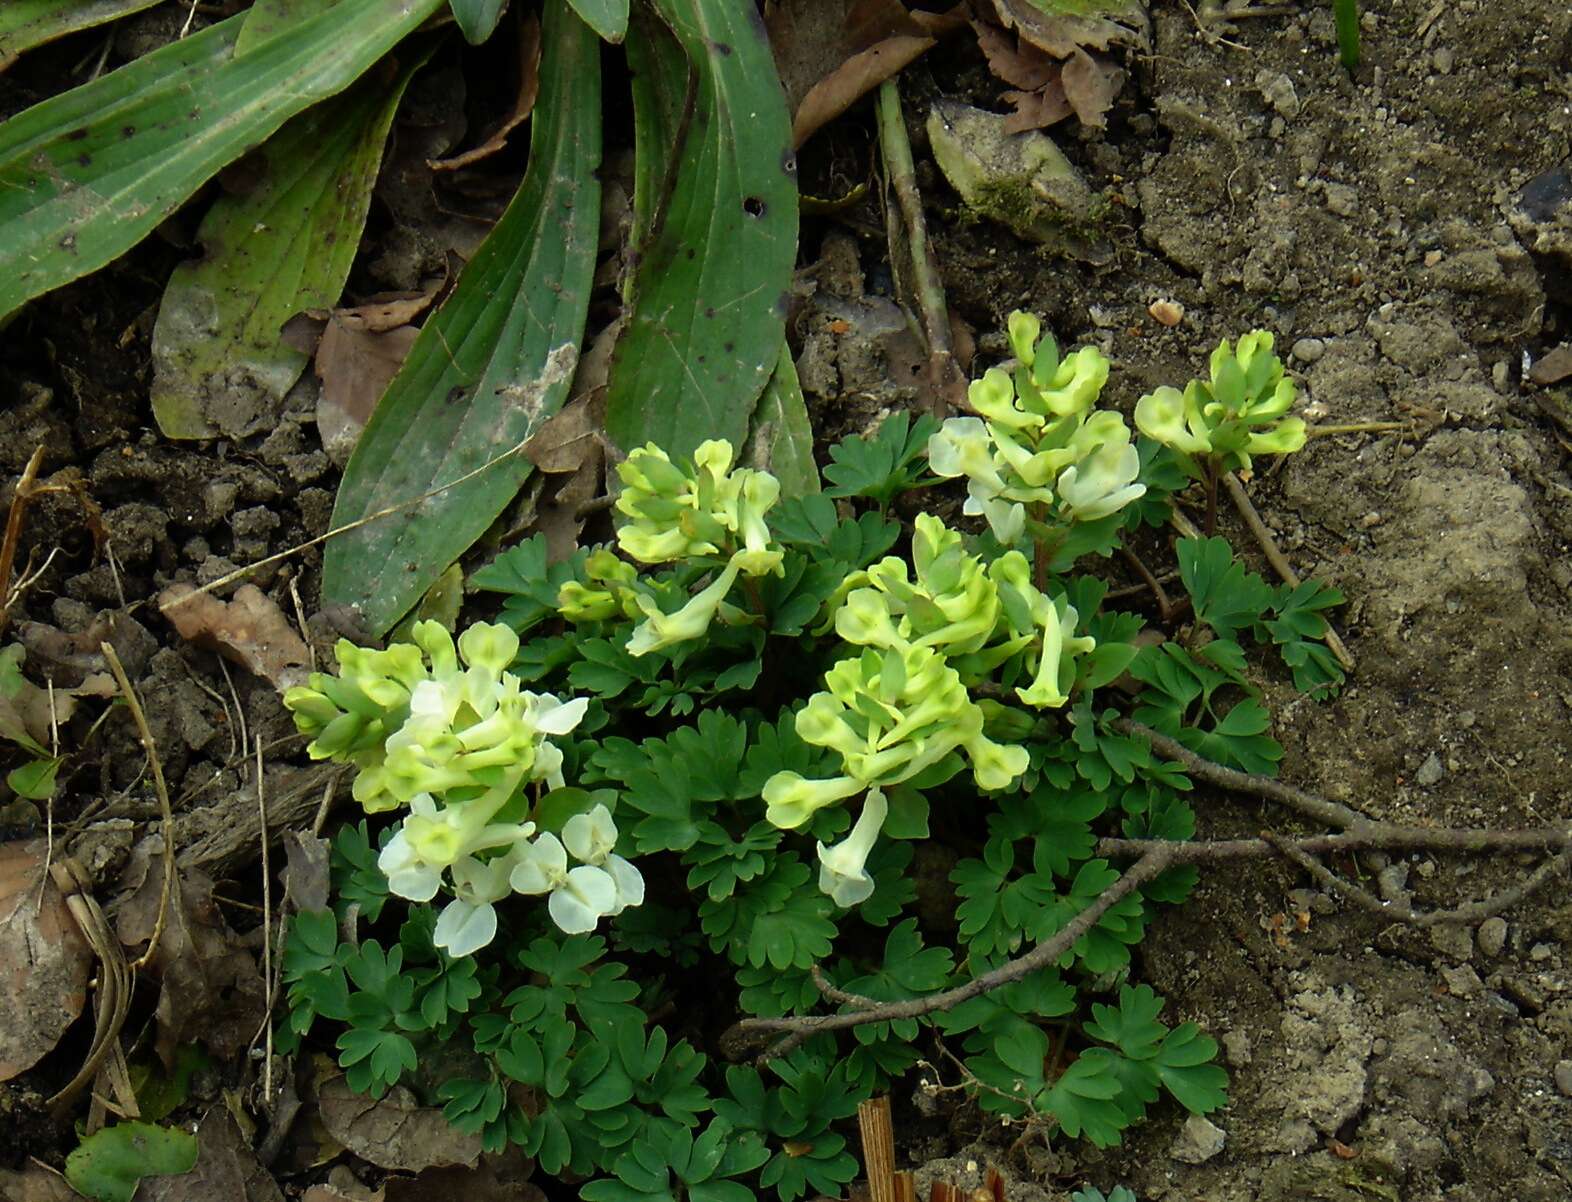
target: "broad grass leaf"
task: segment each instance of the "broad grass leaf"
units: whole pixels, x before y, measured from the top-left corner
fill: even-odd
[[[417,505],[369,522],[329,542],[324,558],[323,595],[334,603],[358,605],[369,631],[386,632],[509,504],[533,468],[526,458],[512,453],[565,400],[572,363],[561,369],[559,347],[577,348],[583,334],[598,237],[600,136],[599,47],[590,30],[558,0],[545,12],[540,102],[533,120],[530,165],[521,190],[460,277],[451,296],[427,322],[356,446],[339,492],[333,520],[338,527],[428,496]]]

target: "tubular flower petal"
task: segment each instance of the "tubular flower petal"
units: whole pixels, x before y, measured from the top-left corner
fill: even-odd
[[[1042,622],[1041,646],[1035,679],[1029,687],[1015,690],[1020,699],[1027,704],[1042,708],[1058,708],[1068,701],[1068,694],[1060,687],[1064,679],[1073,679],[1072,661],[1076,655],[1091,651],[1097,644],[1091,636],[1074,637],[1079,618],[1075,608],[1062,601],[1049,600]]]
[[[638,656],[702,636],[708,628],[720,604],[735,582],[740,570],[734,562],[725,568],[710,585],[696,594],[677,613],[665,614],[652,599],[639,595],[638,602],[647,619],[634,628],[626,646],[629,655]]]
[[[875,885],[866,868],[866,861],[881,831],[888,812],[888,804],[882,791],[874,787],[868,792],[861,813],[848,836],[833,847],[818,842],[817,849],[820,865],[819,888],[840,906],[848,908],[865,900],[873,893]]]
[[[783,829],[794,829],[803,825],[820,809],[857,793],[865,786],[853,777],[844,776],[821,780],[809,780],[792,771],[781,771],[773,775],[763,787],[763,798],[767,806],[766,818],[771,824]]]
[[[1060,418],[1082,413],[1094,405],[1108,377],[1110,366],[1108,359],[1095,347],[1084,346],[1068,355],[1061,361],[1050,385],[1042,389],[1042,399],[1052,413]]]
[[[1129,432],[1118,415],[1112,415],[1116,420],[1116,429],[1109,429],[1106,440],[1088,450],[1078,463],[1065,469],[1056,484],[1065,515],[1076,521],[1091,521],[1112,514],[1145,494],[1145,485],[1136,482],[1140,470],[1139,453],[1131,444]]]

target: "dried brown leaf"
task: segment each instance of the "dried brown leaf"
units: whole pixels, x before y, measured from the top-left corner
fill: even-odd
[[[268,680],[280,693],[305,681],[309,673],[310,654],[307,646],[276,603],[254,585],[242,585],[227,603],[209,593],[198,593],[194,586],[182,583],[170,586],[158,595],[160,609],[175,627],[181,637],[201,647],[218,652],[250,672]]]
[[[214,1106],[205,1115],[197,1131],[199,1154],[196,1165],[186,1174],[144,1178],[136,1190],[137,1202],[283,1202],[283,1195],[278,1185],[258,1161],[252,1149],[225,1106]]]
[[[427,287],[417,292],[379,294],[356,306],[334,310],[320,314],[324,320],[335,321],[346,329],[361,333],[384,333],[409,324],[426,311],[446,283],[446,277],[439,277]]]
[[[1022,42],[1018,37],[1012,38],[996,25],[974,20],[971,24],[993,75],[1013,88],[1025,92],[1035,92],[1057,77],[1059,65],[1039,48]]]
[[[1066,118],[1073,111],[1060,81],[1056,78],[1037,92],[1010,91],[1003,94],[1003,99],[1012,104],[1016,110],[1004,120],[1004,133],[1015,134],[1048,127]]]
[[[1082,124],[1101,129],[1105,124],[1105,116],[1124,81],[1124,71],[1108,62],[1094,58],[1078,48],[1064,66],[1060,78],[1065,97]]]
[[[474,1169],[459,1167],[429,1168],[413,1178],[390,1177],[383,1183],[387,1202],[545,1202],[544,1192],[531,1182],[534,1164],[515,1144],[502,1153],[484,1155]]]
[[[56,885],[45,871],[46,840],[0,844],[0,1081],[9,1080],[29,1068],[55,1047],[60,1037],[82,1011],[93,956]]]
[[[316,352],[315,371],[323,386],[317,409],[318,428],[326,451],[339,466],[346,462],[359,436],[384,391],[398,371],[419,333],[414,327],[404,326],[380,332],[354,330],[338,319],[327,322]]]
[[[538,16],[529,13],[518,21],[519,83],[513,108],[496,129],[476,147],[452,157],[427,160],[432,171],[451,171],[492,156],[504,148],[509,134],[529,117],[535,105],[539,88],[539,68],[541,56],[541,26]]]
[[[158,647],[156,639],[134,618],[123,611],[106,611],[99,613],[83,631],[71,633],[41,622],[22,621],[17,627],[17,639],[27,648],[30,669],[36,677],[49,679],[57,691],[65,687],[74,691],[88,678],[107,673],[109,668],[100,648],[107,641],[113,648],[132,679],[139,677]]]
[[[1114,44],[1145,47],[1148,43],[1149,19],[1140,0],[1130,0],[1121,11],[1113,14],[1120,18],[1049,14],[1034,6],[1030,0],[994,0],[994,7],[1001,26],[1018,31],[1023,40],[1060,59],[1071,57],[1077,48],[1085,47],[1106,50]]]
[[[58,1172],[35,1160],[29,1160],[18,1172],[0,1167],[0,1198],[8,1202],[80,1202],[81,1197]]]
[[[523,446],[521,452],[540,471],[548,473],[576,473],[587,459],[598,459],[604,412],[603,394],[588,394],[573,400],[544,422]]]
[[[480,1134],[463,1134],[450,1125],[440,1109],[420,1106],[409,1089],[395,1085],[379,1100],[355,1093],[341,1075],[324,1082],[319,1093],[319,1111],[328,1132],[354,1154],[382,1168],[415,1173],[433,1167],[461,1165],[473,1168],[481,1156]]]
[[[799,147],[818,129],[843,113],[860,98],[897,73],[937,43],[932,37],[903,35],[885,39],[869,49],[853,55],[809,90],[798,107],[793,122],[793,147]]]
[[[266,987],[254,956],[241,943],[214,903],[212,880],[199,870],[182,868],[177,872],[164,929],[150,967],[160,982],[155,1049],[166,1066],[172,1066],[177,1045],[200,1039],[219,1059],[237,1055],[247,1048],[264,1018]],[[118,911],[116,935],[129,949],[146,944],[155,928],[163,877],[161,840],[145,839],[134,851],[121,884],[131,890]]]
[[[1528,374],[1529,381],[1542,386],[1552,385],[1572,376],[1572,344],[1562,344],[1546,354],[1533,364]]]
[[[286,853],[286,866],[283,874],[287,899],[294,908],[301,911],[316,911],[327,909],[330,889],[330,854],[328,841],[312,834],[290,829],[283,832],[282,839]]]

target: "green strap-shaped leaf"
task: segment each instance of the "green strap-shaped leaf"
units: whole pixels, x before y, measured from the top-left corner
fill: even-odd
[[[276,420],[283,398],[304,369],[309,356],[280,342],[280,329],[296,312],[336,304],[360,241],[387,134],[400,98],[422,57],[413,57],[394,85],[368,77],[347,92],[296,117],[252,156],[258,170],[255,184],[244,193],[219,199],[209,210],[198,233],[206,254],[177,268],[164,293],[153,334],[153,411],[166,438],[195,438],[248,435]]]
[[[450,0],[450,5],[454,18],[466,40],[472,44],[478,44],[486,40],[495,29],[500,20],[506,0]]]
[[[621,43],[626,35],[629,22],[629,0],[569,0],[575,11],[602,39],[615,44]]]
[[[651,0],[670,35],[657,28],[628,40],[627,50],[633,70],[637,153],[635,229],[648,234],[637,241],[637,263],[630,286],[628,324],[616,348],[607,391],[607,431],[626,450],[652,440],[671,452],[687,453],[705,438],[725,438],[740,447],[757,400],[775,367],[784,334],[784,304],[796,253],[798,204],[786,101],[752,0]],[[674,35],[682,54],[668,49]]]
[[[820,492],[820,476],[814,457],[813,433],[804,397],[789,348],[783,339],[775,370],[758,402],[752,421],[748,459],[751,464],[769,471],[779,479],[783,498]]]
[[[238,57],[249,53],[258,46],[287,31],[293,26],[318,15],[335,4],[339,0],[256,0],[246,12],[245,22],[236,40],[234,54]]]
[[[552,351],[582,341],[598,239],[600,135],[600,48],[592,32],[559,0],[546,6],[540,98],[535,112],[528,171],[519,193],[464,271],[452,294],[424,327],[365,430],[344,475],[332,520],[337,527],[399,505],[405,507],[329,541],[324,562],[324,598],[361,607],[367,627],[378,634],[389,629],[507,506],[532,468],[526,459],[510,452],[562,404],[569,382],[565,377],[539,390]],[[441,488],[418,505],[406,504]]]
[[[161,0],[5,0],[0,5],[0,69],[28,49],[76,31],[89,28],[151,7]]]
[[[437,8],[442,0],[345,0],[235,59],[231,51],[247,14],[242,14],[151,53],[106,76],[28,109],[0,127],[0,286],[0,318],[37,295],[100,268],[136,244],[222,167],[260,144],[295,114],[344,89]]]

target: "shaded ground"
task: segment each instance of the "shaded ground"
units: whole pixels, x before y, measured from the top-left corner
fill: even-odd
[[[1567,759],[1572,752],[1572,484],[1565,441],[1523,381],[1524,361],[1572,337],[1572,232],[1525,217],[1519,198],[1532,179],[1572,161],[1572,13],[1558,0],[1439,4],[1367,4],[1364,66],[1352,82],[1337,64],[1328,7],[1203,31],[1185,5],[1158,7],[1152,55],[1137,58],[1107,131],[1056,135],[1093,184],[1114,198],[1114,261],[1099,267],[1053,259],[991,224],[969,221],[931,164],[919,162],[937,255],[955,310],[984,335],[1015,307],[1043,312],[1065,342],[1091,338],[1115,361],[1110,398],[1126,406],[1154,384],[1187,379],[1219,339],[1259,325],[1276,331],[1320,423],[1404,423],[1404,429],[1321,438],[1252,489],[1295,567],[1340,586],[1352,600],[1340,623],[1360,668],[1343,697],[1324,705],[1275,696],[1285,776],[1380,818],[1435,825],[1533,826],[1572,818]],[[1196,1166],[1171,1156],[1180,1118],[1169,1106],[1118,1150],[1016,1151],[1015,1169],[1050,1186],[1087,1179],[1167,1200],[1560,1199],[1572,1193],[1572,1065],[1556,1080],[1556,1064],[1572,1056],[1572,912],[1555,889],[1478,932],[1391,926],[1311,889],[1298,871],[1276,865],[1210,872],[1190,904],[1165,916],[1141,947],[1145,977],[1223,1042],[1233,1077],[1224,1150]],[[62,497],[34,510],[29,542],[62,551],[28,597],[26,619],[81,631],[100,609],[145,600],[173,579],[205,580],[325,529],[336,473],[317,442],[309,396],[251,445],[172,446],[153,433],[146,401],[151,306],[179,251],[156,239],[120,269],[50,297],[0,338],[0,470],[13,478],[38,443],[49,448],[49,470],[76,463],[104,513],[120,568],[94,565],[78,508]],[[236,710],[213,657],[181,645],[144,607],[122,653],[146,698],[173,789],[189,809],[244,790],[246,770],[234,759]],[[98,871],[111,878],[148,809],[130,731],[111,725],[72,771],[65,796],[106,798]],[[1526,870],[1514,859],[1365,858],[1355,867],[1383,892],[1443,906],[1508,885]],[[957,44],[922,60],[905,82],[920,161],[922,108],[937,95],[988,105],[995,91],[974,48]],[[0,1087],[0,1113],[19,1116],[0,1153],[46,1153],[62,1137],[36,1114],[37,1090],[25,1080]],[[282,736],[289,727],[267,684],[235,674],[234,691],[251,735]],[[1204,834],[1243,833],[1282,819],[1219,796],[1200,803]],[[817,414],[827,434],[868,420],[843,364]],[[290,582],[312,609],[317,556],[311,552],[255,580],[291,610]],[[883,225],[871,209],[848,216],[870,287],[879,288]],[[913,1153],[985,1161],[1004,1146],[955,1148],[975,1127],[962,1121]],[[1182,303],[1184,319],[1170,330],[1147,314],[1157,300]],[[816,254],[831,227],[808,226],[804,251]],[[247,882],[243,851],[219,862]]]

